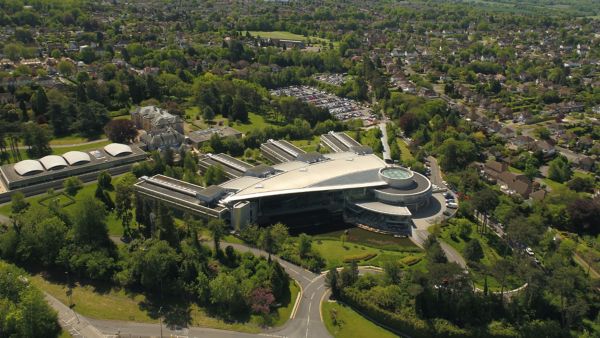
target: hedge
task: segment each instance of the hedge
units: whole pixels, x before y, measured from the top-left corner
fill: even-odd
[[[469,337],[473,335],[470,332],[459,328],[447,321],[442,319],[435,319],[431,321],[427,321],[402,314],[398,314],[384,310],[367,301],[359,290],[349,288],[341,289],[340,296],[340,300],[381,324],[389,327],[403,334],[408,335],[414,338],[443,337],[447,337],[452,338],[457,337]]]
[[[377,253],[366,253],[368,254],[363,254],[352,256],[345,257],[344,260],[343,258],[344,263],[350,263],[354,261],[366,261],[371,259],[377,256]]]

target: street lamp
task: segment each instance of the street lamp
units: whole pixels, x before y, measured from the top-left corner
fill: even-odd
[[[159,309],[158,313],[159,315],[160,331],[160,337],[163,338],[162,327],[162,305]]]

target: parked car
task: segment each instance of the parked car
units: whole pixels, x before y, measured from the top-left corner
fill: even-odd
[[[446,205],[447,208],[456,209],[458,208],[458,204],[454,202],[447,202]]]
[[[452,212],[448,210],[445,210],[443,213],[444,216],[448,216],[448,217],[452,215]]]
[[[525,250],[526,253],[531,256],[534,256],[534,254],[533,250],[529,247],[528,246]]]

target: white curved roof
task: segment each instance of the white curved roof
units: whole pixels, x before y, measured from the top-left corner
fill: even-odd
[[[130,154],[132,153],[132,152],[131,148],[127,145],[118,143],[112,143],[105,146],[104,149],[108,154],[114,157]]]
[[[87,153],[79,151],[70,151],[63,154],[62,157],[67,161],[69,165],[76,165],[90,162],[91,161],[90,157]]]
[[[44,169],[39,161],[35,160],[24,160],[17,163],[13,167],[17,174],[21,176],[23,176],[35,174],[44,171]]]
[[[56,155],[49,155],[39,159],[39,160],[46,170],[51,170],[65,168],[63,167],[69,166],[68,165],[64,158],[60,156]]]

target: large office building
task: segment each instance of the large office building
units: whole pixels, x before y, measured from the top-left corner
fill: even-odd
[[[8,196],[12,190],[19,190],[27,194],[44,192],[49,188],[56,188],[61,186],[64,179],[74,176],[80,177],[84,182],[96,179],[97,175],[100,171],[106,170],[113,174],[119,174],[130,170],[133,163],[146,159],[146,153],[138,147],[123,144],[111,143],[102,148],[86,152],[78,151],[70,151],[60,155],[49,155],[39,159],[27,159],[14,164],[7,164],[0,167],[0,184],[7,192]],[[6,196],[2,195],[0,201]]]
[[[407,168],[389,165],[360,145],[352,143],[345,149],[331,154],[307,153],[286,142],[270,140],[260,149],[271,154],[274,165],[253,166],[222,154],[206,156],[200,159],[201,165],[221,165],[231,179],[219,185],[205,188],[170,179],[169,184],[163,184],[164,177],[141,178],[136,185],[137,195],[166,203],[175,208],[205,217],[218,217],[224,219],[237,230],[249,224],[272,224],[280,220],[289,225],[297,221],[315,223],[315,217],[335,217],[350,223],[358,224],[388,232],[410,234],[413,213],[428,205],[432,194],[432,183],[424,176]]]

